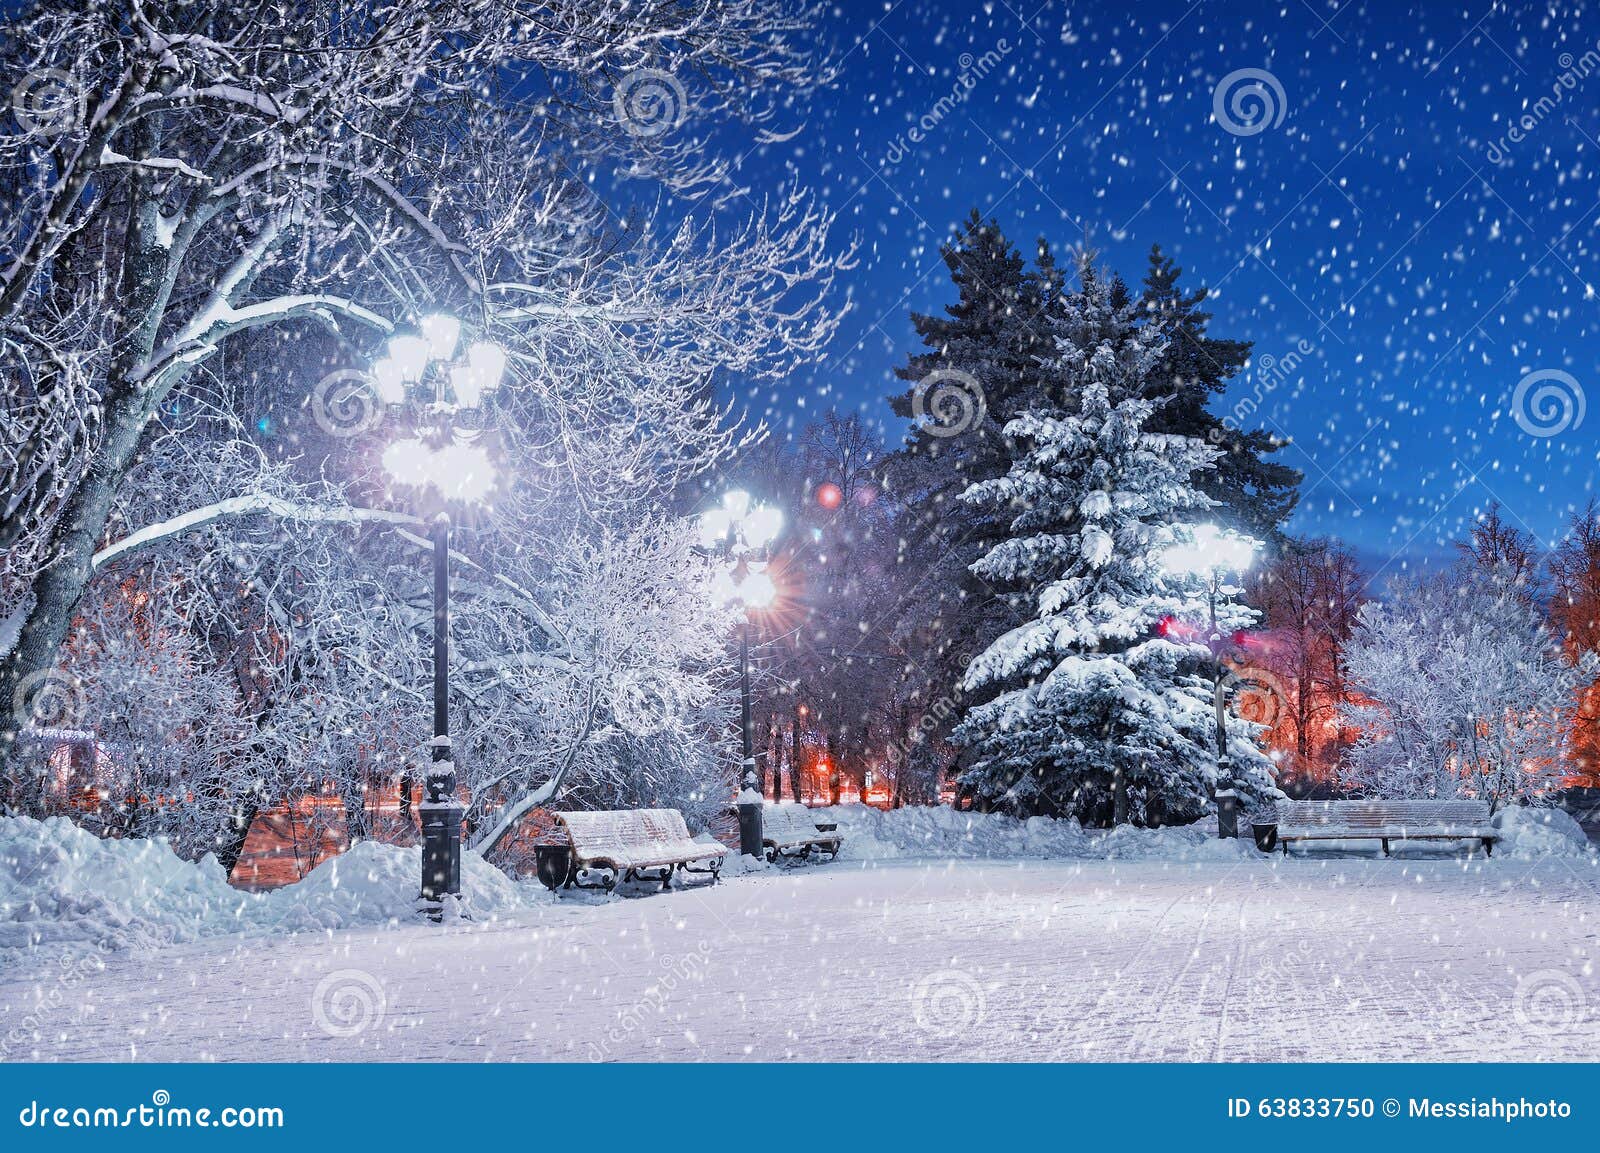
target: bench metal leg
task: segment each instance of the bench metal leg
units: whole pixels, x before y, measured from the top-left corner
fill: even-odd
[[[618,874],[616,870],[607,866],[580,866],[575,862],[565,887],[577,887],[581,889],[603,889],[608,893],[615,889],[618,882]],[[582,873],[604,871],[604,876],[599,882],[590,882],[579,879]]]
[[[1383,855],[1387,858],[1390,854],[1390,849],[1389,840],[1386,838],[1381,839]]]
[[[709,875],[711,879],[707,884],[714,885],[720,880],[720,870],[722,863],[719,858],[704,866],[695,866],[685,862],[679,866],[680,872],[686,874]]]

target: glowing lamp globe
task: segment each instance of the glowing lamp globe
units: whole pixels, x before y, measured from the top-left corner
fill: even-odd
[[[420,324],[420,332],[428,347],[427,357],[436,361],[446,361],[454,356],[460,333],[460,321],[448,314],[438,313],[424,318]]]
[[[725,509],[713,508],[703,513],[699,519],[700,541],[703,547],[712,548],[722,542],[728,535],[732,526],[732,517]]]
[[[404,334],[390,339],[387,358],[394,362],[402,380],[408,383],[420,381],[425,373],[429,361],[430,349],[429,342],[422,335]]]
[[[474,376],[480,394],[489,394],[499,388],[503,379],[507,362],[507,355],[501,347],[491,342],[482,341],[472,344],[467,351],[467,367]]]
[[[405,400],[405,380],[400,366],[392,357],[384,357],[373,364],[369,372],[369,376],[381,400],[388,405],[402,405]]]
[[[781,530],[783,521],[782,513],[773,506],[763,504],[755,507],[750,513],[745,524],[745,537],[747,545],[756,549],[763,549],[775,539]]]
[[[776,587],[770,576],[763,572],[753,572],[748,574],[738,587],[738,597],[744,605],[754,608],[765,608],[770,606],[776,598]]]

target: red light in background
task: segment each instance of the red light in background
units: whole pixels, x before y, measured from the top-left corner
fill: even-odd
[[[843,502],[843,493],[838,485],[829,482],[818,486],[816,490],[816,501],[823,508],[830,511],[837,509]]]

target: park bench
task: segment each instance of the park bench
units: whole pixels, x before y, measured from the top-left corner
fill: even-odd
[[[1492,825],[1489,804],[1473,800],[1407,800],[1283,801],[1277,804],[1277,837],[1286,856],[1290,842],[1365,840],[1380,840],[1385,855],[1389,854],[1391,841],[1477,840],[1490,856],[1493,844],[1501,835]]]
[[[831,859],[836,858],[842,843],[842,836],[833,825],[825,830],[820,828],[804,805],[797,804],[781,804],[764,806],[762,833],[765,856],[770,863],[782,856],[809,856],[813,851],[827,852]]]
[[[723,845],[692,840],[681,812],[671,809],[633,810],[559,813],[555,818],[566,831],[571,843],[571,855],[565,883],[570,887],[614,889],[619,880],[649,879],[660,880],[662,889],[669,889],[674,871],[710,875],[712,884],[716,882],[727,849]],[[586,874],[600,874],[599,881],[587,881]]]

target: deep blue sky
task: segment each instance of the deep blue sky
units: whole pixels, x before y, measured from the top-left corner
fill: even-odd
[[[1600,15],[1589,5],[1246,3],[905,2],[840,5],[825,29],[843,60],[840,84],[811,105],[795,141],[751,153],[743,173],[754,186],[793,163],[863,241],[861,263],[846,278],[855,308],[817,374],[756,403],[782,429],[830,404],[863,409],[900,436],[882,398],[897,387],[890,374],[915,344],[907,313],[938,308],[953,296],[936,248],[971,206],[994,216],[1025,251],[1041,233],[1063,247],[1080,242],[1088,226],[1103,260],[1136,280],[1152,241],[1179,259],[1190,282],[1213,286],[1214,333],[1256,341],[1256,353],[1280,359],[1306,341],[1304,364],[1261,404],[1265,424],[1295,442],[1282,455],[1308,475],[1294,531],[1347,538],[1375,568],[1437,557],[1492,500],[1548,545],[1595,490],[1600,411],[1555,436],[1533,436],[1512,419],[1512,394],[1528,372],[1560,369],[1575,378],[1587,407],[1599,402],[1600,66],[1584,76],[1583,53],[1600,49]],[[1282,122],[1253,135],[1232,135],[1213,119],[1213,91],[1224,76],[1243,68],[1267,69],[1283,87]],[[989,51],[1003,58],[955,110],[896,161],[894,142]],[[1522,141],[1491,148],[1523,114],[1538,120]],[[1553,109],[1533,107],[1566,73],[1572,85]],[[1233,387],[1242,396],[1257,385],[1258,363]]]

